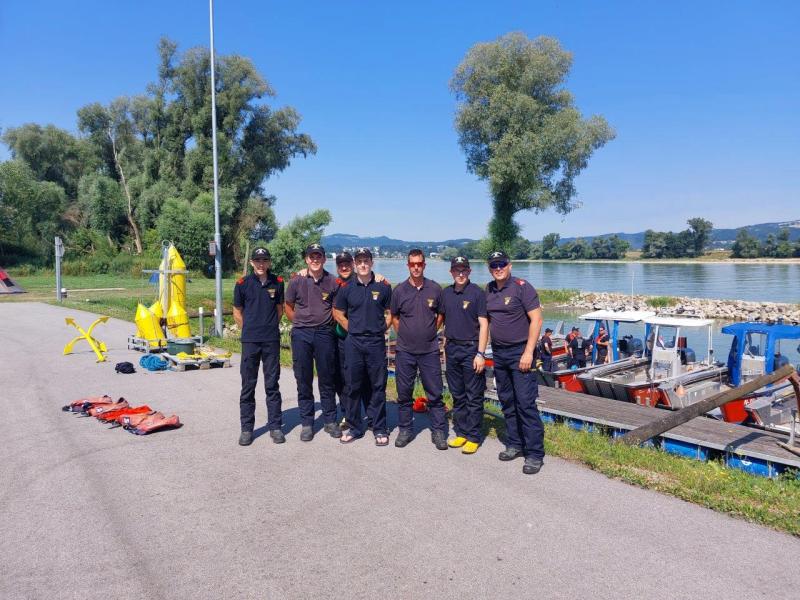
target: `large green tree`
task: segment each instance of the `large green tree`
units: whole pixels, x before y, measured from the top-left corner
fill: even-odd
[[[547,37],[532,39],[521,33],[510,33],[494,41],[473,46],[456,69],[450,84],[459,102],[455,122],[460,144],[466,155],[468,170],[488,182],[493,200],[493,217],[489,225],[489,238],[495,247],[508,248],[520,232],[514,217],[521,210],[543,211],[552,208],[563,215],[577,207],[575,179],[586,166],[592,153],[614,137],[614,132],[603,117],[595,115],[585,120],[576,107],[572,95],[564,86],[572,64],[572,55],[561,48],[557,40]]]

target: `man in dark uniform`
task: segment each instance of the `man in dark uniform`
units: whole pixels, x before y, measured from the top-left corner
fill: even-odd
[[[568,345],[568,350],[570,357],[569,367],[571,368],[575,367],[582,368],[586,367],[587,355],[591,348],[591,343],[584,338],[581,333],[579,328],[574,328],[574,334]]]
[[[545,332],[540,341],[540,356],[542,363],[542,371],[551,371],[552,367],[552,340],[551,335],[554,331],[550,328],[546,328]]]
[[[511,276],[511,261],[504,251],[495,251],[489,256],[488,263],[493,280],[486,287],[487,307],[493,355],[496,387],[506,421],[506,449],[499,454],[500,461],[509,461],[524,455],[523,474],[535,474],[542,468],[544,455],[544,429],[536,403],[538,388],[536,374],[531,372],[534,359],[534,351],[542,323],[542,314],[538,293],[528,282]]]
[[[486,307],[486,297],[483,291],[469,280],[471,269],[467,258],[459,256],[451,260],[451,273],[454,283],[443,290],[440,312],[444,319],[446,343],[446,376],[449,390],[453,399],[453,426],[456,437],[447,443],[451,448],[461,448],[463,454],[475,454],[481,442],[481,429],[486,378],[484,373],[485,363],[485,352],[488,341],[488,321]]]
[[[367,248],[360,248],[354,253],[356,276],[341,287],[337,293],[334,308],[334,318],[348,334],[345,343],[345,356],[348,388],[347,399],[347,420],[351,428],[341,436],[340,442],[349,443],[364,435],[359,398],[352,391],[361,389],[365,378],[369,383],[371,390],[368,417],[372,423],[376,446],[387,446],[389,440],[386,422],[386,390],[387,371],[385,333],[391,323],[388,311],[392,294],[391,286],[386,282],[377,282],[372,271],[373,260],[371,251]]]
[[[335,438],[342,437],[336,418],[335,381],[336,340],[332,310],[333,301],[339,286],[335,277],[324,269],[325,257],[324,247],[314,242],[305,249],[304,258],[307,265],[306,275],[293,277],[288,284],[285,301],[287,318],[293,322],[291,341],[293,368],[298,390],[298,403],[301,421],[301,441],[311,441],[313,437],[314,407],[313,384],[315,365],[317,371],[319,393],[325,432]]]
[[[282,431],[281,395],[279,389],[280,363],[280,339],[279,324],[283,313],[284,285],[282,278],[270,273],[271,261],[267,248],[256,248],[251,255],[252,274],[238,280],[234,288],[233,307],[234,319],[241,330],[242,349],[240,370],[242,382],[240,398],[240,410],[241,432],[239,444],[245,446],[252,444],[255,418],[255,391],[260,363],[263,367],[268,419],[267,426],[274,443],[285,443],[285,437]]]
[[[594,364],[597,365],[605,364],[608,359],[609,344],[610,345],[608,333],[603,325],[599,325],[598,334],[595,341],[597,350]]]
[[[390,311],[397,338],[395,365],[395,375],[398,398],[398,435],[395,441],[395,447],[405,447],[413,438],[413,393],[418,372],[428,400],[427,404],[431,425],[431,439],[438,450],[447,450],[447,421],[442,397],[443,387],[437,332],[443,320],[439,312],[442,289],[436,282],[424,277],[425,257],[421,249],[412,249],[407,255],[409,278],[396,286],[392,294]]]

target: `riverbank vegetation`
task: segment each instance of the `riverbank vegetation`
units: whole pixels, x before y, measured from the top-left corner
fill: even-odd
[[[756,258],[773,258],[782,259],[800,257],[800,239],[793,243],[790,238],[791,234],[789,228],[782,228],[777,235],[771,234],[762,242],[743,229],[738,232],[732,248],[731,256],[735,258],[751,259]]]

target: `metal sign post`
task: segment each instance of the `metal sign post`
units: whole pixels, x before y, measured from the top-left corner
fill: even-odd
[[[215,307],[215,328],[217,336],[222,337],[223,333],[222,316],[223,311],[222,304],[222,257],[220,225],[218,182],[218,162],[217,139],[215,79],[214,23],[213,14],[213,0],[209,0],[210,34],[210,62],[211,84],[211,109],[212,131],[213,179],[215,231],[214,241],[215,247],[215,292],[216,298]]]
[[[61,276],[61,261],[64,255],[64,246],[60,237],[56,236],[55,239],[55,260],[56,282],[56,300],[60,303],[64,298]]]

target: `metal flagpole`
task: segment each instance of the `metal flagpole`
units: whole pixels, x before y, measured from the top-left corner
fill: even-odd
[[[215,288],[216,298],[214,319],[216,335],[222,337],[223,333],[222,316],[222,256],[219,209],[218,178],[217,131],[216,116],[215,67],[213,0],[209,0],[210,34],[211,97],[212,141],[213,167],[213,183],[215,231],[214,239],[215,251]]]

